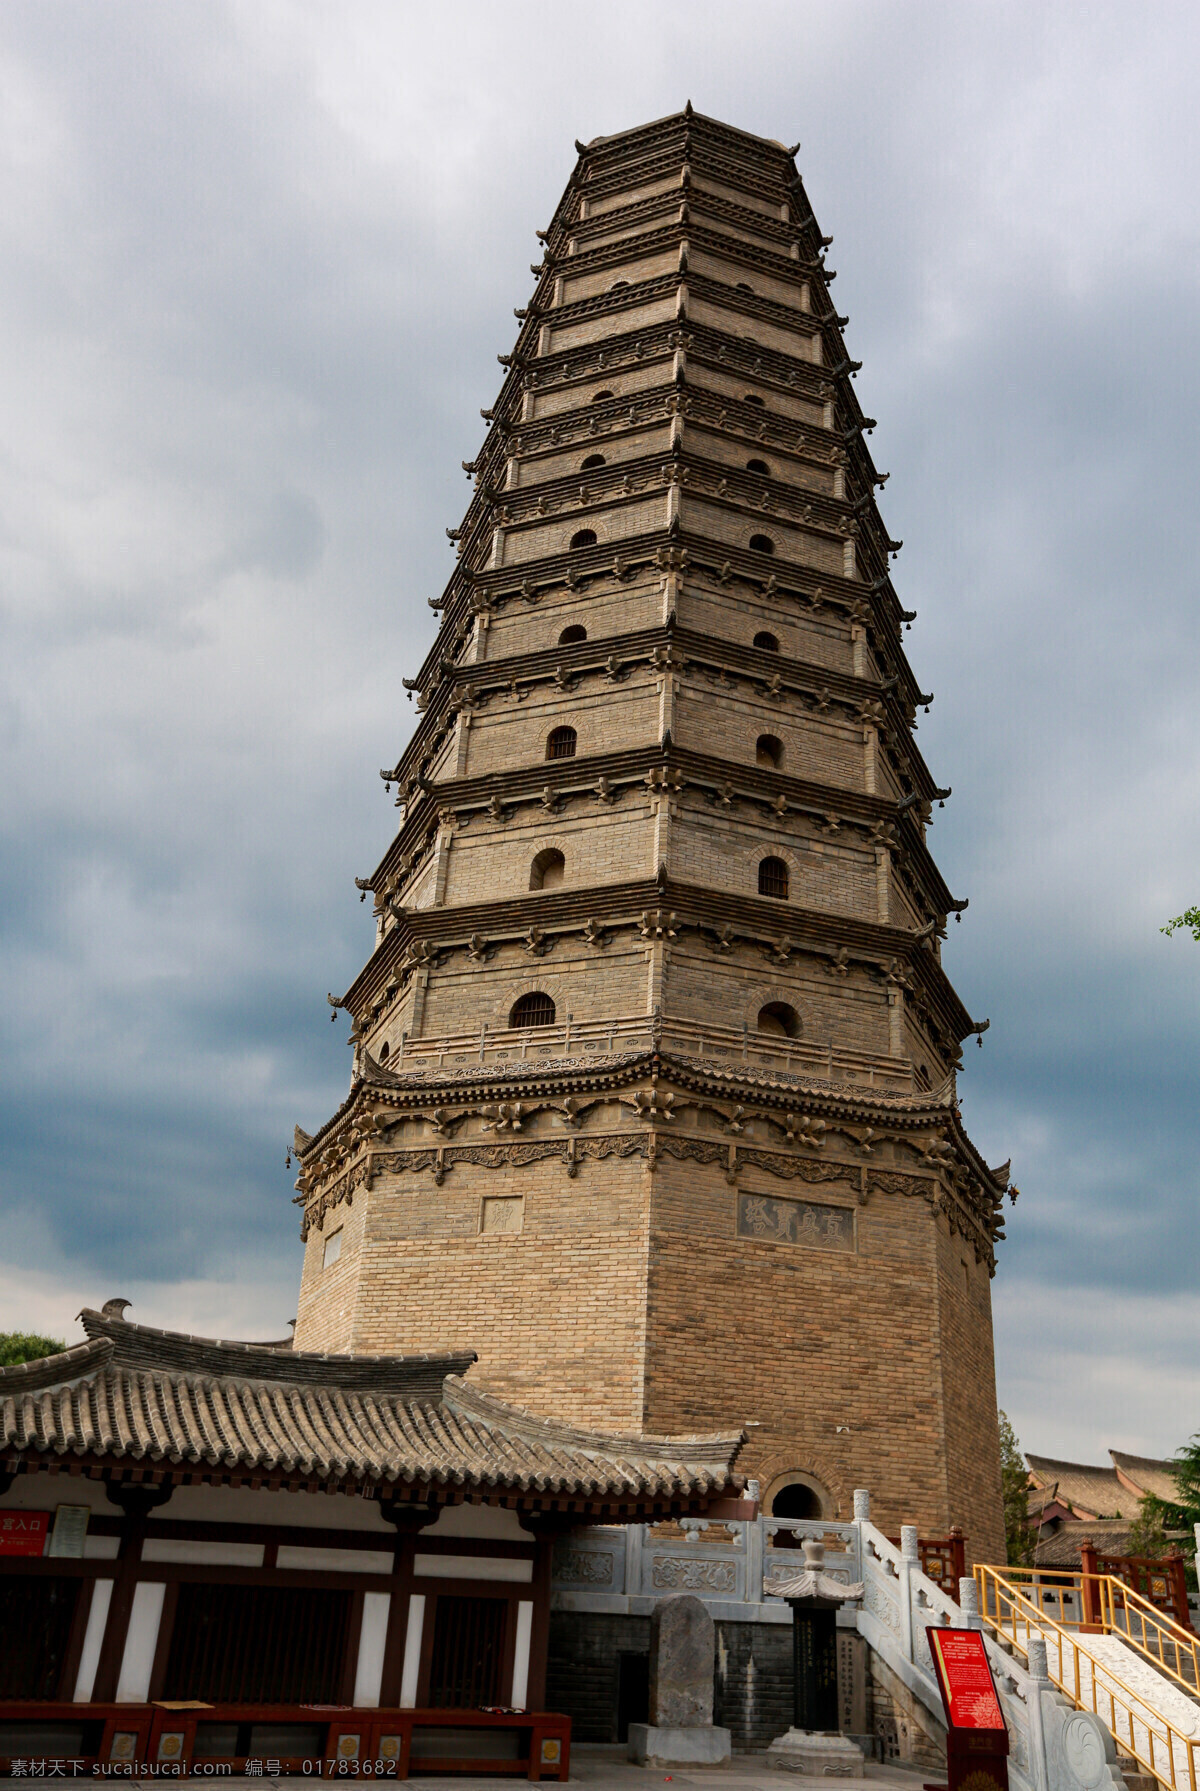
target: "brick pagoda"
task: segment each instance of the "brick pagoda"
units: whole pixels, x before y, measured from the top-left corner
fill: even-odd
[[[371,958],[340,1002],[354,1023],[351,1094],[316,1137],[297,1132],[306,1257],[296,1343],[306,1350],[397,1352],[478,1348],[477,1382],[501,1398],[583,1425],[670,1432],[752,1426],[742,1466],[761,1480],[765,1509],[799,1517],[847,1514],[853,1486],[871,1485],[881,1526],[965,1527],[972,1555],[1003,1559],[990,1291],[1007,1169],[989,1170],[964,1133],[955,1095],[961,1043],[975,1027],[940,964],[947,915],[958,910],[926,843],[939,791],[914,739],[924,696],[908,663],[875,473],[818,226],[790,151],[688,111],[578,148],[578,161],[551,224],[480,451],[432,651],[410,687],[420,715],[407,748],[383,776],[400,809],[399,829],[370,878],[378,932]]]

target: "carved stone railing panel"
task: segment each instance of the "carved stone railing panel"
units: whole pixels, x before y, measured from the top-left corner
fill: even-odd
[[[738,1561],[730,1559],[705,1558],[693,1553],[682,1555],[655,1554],[650,1557],[650,1573],[651,1587],[654,1592],[688,1592],[726,1599],[739,1598]]]

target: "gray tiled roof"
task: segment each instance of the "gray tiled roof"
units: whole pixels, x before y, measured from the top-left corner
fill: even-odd
[[[1060,1498],[1081,1516],[1100,1518],[1132,1517],[1139,1501],[1120,1482],[1114,1469],[1070,1462],[1027,1454],[1026,1461],[1039,1489],[1047,1491],[1056,1488]]]
[[[265,1479],[343,1487],[374,1485],[384,1497],[443,1497],[457,1489],[484,1495],[520,1495],[524,1502],[579,1500],[614,1506],[695,1504],[739,1490],[732,1468],[743,1434],[671,1437],[608,1434],[538,1418],[467,1385],[461,1377],[475,1359],[472,1353],[394,1357],[336,1356],[200,1338],[155,1329],[89,1310],[80,1315],[88,1342],[61,1354],[0,1371],[0,1465],[75,1457],[114,1468],[138,1464],[168,1478]]]

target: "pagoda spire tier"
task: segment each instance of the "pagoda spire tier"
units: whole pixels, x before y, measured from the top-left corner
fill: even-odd
[[[955,1092],[964,1039],[985,1029],[965,1011],[941,963],[948,915],[962,913],[930,854],[930,825],[947,797],[915,741],[924,692],[903,645],[914,613],[901,607],[868,439],[819,224],[788,150],[689,111],[584,147],[548,229],[480,449],[463,466],[471,485],[429,655],[407,685],[417,713],[408,745],[380,774],[399,811],[397,831],[360,891],[374,898],[375,949],[347,992],[355,1059],[349,1098],[315,1136],[297,1135],[307,1261],[297,1336],[306,1349],[448,1349],[470,1333],[483,1386],[574,1421],[673,1430],[755,1422],[749,1472],[799,1475],[832,1516],[856,1484],[894,1479],[896,1506],[934,1529],[960,1521],[990,1548],[1001,1536],[989,1293],[1008,1170],[990,1171],[964,1133]]]

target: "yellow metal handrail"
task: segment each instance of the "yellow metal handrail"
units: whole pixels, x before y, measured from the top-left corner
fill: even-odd
[[[1027,1657],[1030,1636],[1047,1642],[1047,1667],[1051,1680],[1080,1708],[1090,1708],[1109,1728],[1120,1748],[1170,1791],[1197,1791],[1197,1753],[1200,1743],[1185,1734],[1086,1646],[1087,1625],[1076,1625],[1076,1632],[1044,1613],[1007,1574],[979,1564],[973,1569],[979,1592],[980,1616],[998,1635],[1007,1639]],[[1127,1639],[1123,1630],[1112,1630],[1122,1640]],[[1094,1634],[1102,1625],[1094,1624],[1090,1629]]]
[[[1177,1682],[1190,1696],[1200,1692],[1200,1640],[1117,1576],[1009,1567],[1004,1572],[1005,1581],[1017,1587],[1045,1616],[1047,1604],[1058,1604],[1057,1620],[1063,1628],[1112,1632],[1151,1661],[1155,1668]],[[1079,1594],[1080,1618],[1068,1618],[1062,1610],[1064,1594],[1074,1591]]]

